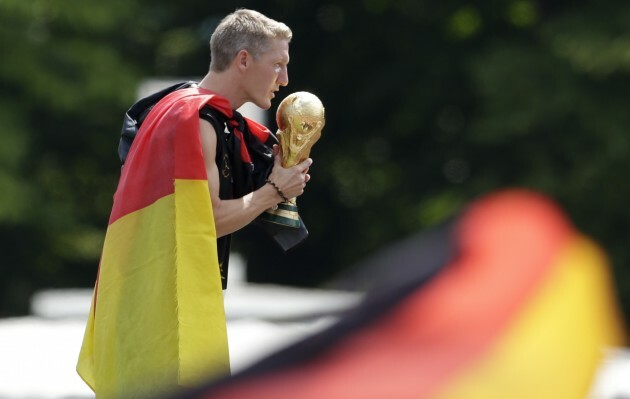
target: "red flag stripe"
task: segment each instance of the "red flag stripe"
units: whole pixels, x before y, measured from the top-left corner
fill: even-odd
[[[225,109],[227,100],[204,90],[202,96],[199,89],[192,88],[175,91],[154,107],[148,115],[137,136],[127,158],[114,199],[114,205],[110,219],[110,224],[125,215],[147,206],[159,199],[174,192],[174,179],[207,180],[201,150],[198,111],[208,103]],[[154,131],[153,127],[158,125],[161,129]],[[133,169],[132,175],[126,172]],[[193,97],[183,101],[179,101],[188,97]],[[168,156],[163,154],[174,154]]]

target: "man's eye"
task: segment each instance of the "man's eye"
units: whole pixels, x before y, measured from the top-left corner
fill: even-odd
[[[275,64],[277,65],[274,65],[274,70],[276,73],[280,73],[282,69],[282,68],[279,64]]]

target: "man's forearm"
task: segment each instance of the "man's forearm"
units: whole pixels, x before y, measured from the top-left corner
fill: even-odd
[[[270,184],[266,184],[259,189],[238,199],[213,201],[213,210],[216,229],[218,238],[219,237],[236,232],[250,223],[263,212],[282,201],[277,191]]]

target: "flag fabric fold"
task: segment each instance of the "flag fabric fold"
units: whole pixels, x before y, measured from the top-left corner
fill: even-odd
[[[205,91],[192,88],[175,91],[159,102],[147,116],[129,152],[115,195],[99,266],[99,271],[77,368],[78,373],[100,398],[150,397],[182,387],[194,386],[202,380],[229,374],[229,360],[226,325],[217,253],[216,234],[199,132],[199,110],[207,104],[224,100]]]

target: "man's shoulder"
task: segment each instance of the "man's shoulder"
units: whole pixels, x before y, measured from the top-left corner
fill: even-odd
[[[200,109],[199,114],[199,118],[209,123],[213,130],[215,134],[220,135],[224,135],[227,131],[227,117],[217,109],[208,104],[206,104]]]

